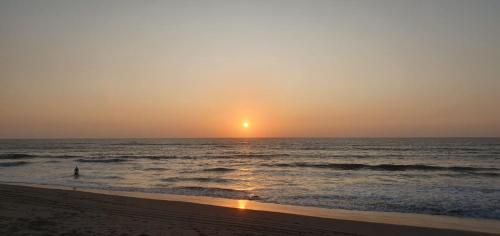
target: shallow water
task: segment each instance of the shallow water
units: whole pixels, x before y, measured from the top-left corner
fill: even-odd
[[[449,139],[109,139],[105,140],[89,139],[53,140],[0,140],[0,181],[7,183],[23,183],[112,190],[210,196],[238,199],[253,199],[264,202],[357,210],[407,212],[500,219],[500,139],[486,138]],[[80,167],[80,177],[75,179],[72,175],[75,164]]]

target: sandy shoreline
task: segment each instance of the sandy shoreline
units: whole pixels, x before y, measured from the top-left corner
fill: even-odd
[[[454,227],[447,229],[427,228],[397,224],[377,223],[355,215],[341,216],[336,219],[274,212],[206,205],[189,202],[147,199],[68,190],[48,189],[22,186],[4,185],[0,184],[0,235],[186,235],[490,235],[486,233],[458,230]],[[490,225],[492,221],[485,221],[484,226],[491,227],[480,231],[500,234],[496,227]],[[441,219],[433,216],[428,216],[432,219]],[[449,221],[448,225],[453,225],[454,221]],[[256,210],[261,204],[256,207],[248,207]],[[455,224],[461,224],[460,220]]]

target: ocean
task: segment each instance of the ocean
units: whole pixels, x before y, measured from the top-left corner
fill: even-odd
[[[275,139],[74,139],[0,140],[0,182],[12,184],[31,184],[104,190],[192,195],[237,199],[251,199],[257,201],[293,205],[368,211],[405,212],[479,218],[500,219],[500,138],[333,138],[329,139],[313,138],[279,138]],[[80,168],[80,176],[76,179],[72,173],[75,166]]]

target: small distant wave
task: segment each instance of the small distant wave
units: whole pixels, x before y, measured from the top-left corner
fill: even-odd
[[[247,154],[236,154],[229,157],[240,157],[257,158],[264,158],[281,157],[286,157],[291,155],[285,153],[275,154],[269,154],[253,153],[249,153]]]
[[[5,154],[0,154],[0,159],[20,159],[33,158],[34,156],[29,154],[17,153],[9,153]]]
[[[268,159],[276,157],[286,157],[290,154],[261,154],[257,153],[255,154],[251,153],[245,154],[238,153],[225,155],[206,155],[202,156],[176,155],[133,155],[135,154],[127,155],[98,155],[88,156],[66,155],[40,154],[40,155],[13,153],[15,154],[0,154],[0,159],[17,159],[42,157],[43,158],[75,158],[88,159],[107,158],[137,160],[141,159],[156,160],[173,160],[180,159],[184,160],[193,159],[241,159],[250,158],[255,159],[259,158],[264,159]]]
[[[31,162],[21,161],[18,161],[14,162],[6,162],[0,163],[0,167],[14,167],[28,164]]]
[[[77,162],[90,163],[114,163],[125,162],[128,160],[124,159],[114,158],[112,159],[80,159],[76,160]]]
[[[109,157],[113,158],[128,159],[145,159],[154,160],[173,159],[189,159],[193,157],[187,156],[173,156],[175,155],[169,156],[164,156],[146,155],[121,155],[119,156],[108,156],[109,159]],[[99,157],[106,158],[106,156],[96,156]]]
[[[62,161],[54,160],[50,160],[45,162],[46,163],[58,163]]]
[[[483,176],[488,177],[496,177],[500,176],[500,174],[499,173],[487,172],[475,172],[474,174]]]
[[[162,143],[149,143],[145,142],[132,141],[130,142],[113,143],[108,145],[115,146],[206,146],[217,145],[214,143],[200,143],[192,142],[194,143],[186,142],[176,142],[168,143],[170,142]]]
[[[120,156],[123,158],[129,158],[134,159],[132,158],[143,159],[157,160],[172,159],[188,159],[191,157],[187,156],[184,157],[180,156]]]
[[[445,174],[440,174],[440,176],[453,177],[460,177],[469,175],[473,174],[474,175],[486,177],[499,177],[500,175],[500,173],[490,172],[473,172],[467,171],[469,172],[464,172],[449,174],[451,173]]]
[[[174,177],[170,178],[164,178],[160,180],[163,182],[184,182],[182,181],[190,182],[188,181],[197,182],[208,182],[221,183],[225,183],[233,181],[234,180],[229,179],[219,178],[198,177],[194,177],[190,178],[186,177],[187,178],[179,177]]]
[[[209,172],[228,172],[235,171],[238,169],[228,168],[222,167],[219,167],[215,168],[211,168],[205,169],[202,171]]]
[[[54,158],[79,158],[84,156],[74,155],[45,155],[47,156],[43,156],[41,157]]]
[[[268,159],[276,157],[285,157],[290,156],[287,154],[231,154],[227,155],[207,156],[185,156],[167,155],[163,156],[145,155],[130,155],[114,156],[114,158],[135,159],[142,159],[159,160],[188,159],[227,159],[250,158],[255,159],[257,158]]]
[[[155,143],[144,143],[132,141],[133,142],[130,142],[114,143],[108,145],[115,146],[154,146],[163,145],[167,145],[169,144]]]
[[[421,165],[417,164],[413,165],[384,164],[376,165],[361,164],[353,163],[329,163],[325,164],[317,163],[310,163],[298,162],[296,163],[288,163],[266,164],[262,164],[263,166],[274,167],[298,167],[321,168],[325,168],[341,170],[358,170],[362,169],[378,171],[405,171],[409,170],[426,171],[442,171],[440,170],[449,171],[463,172],[472,171],[484,171],[499,170],[495,168],[489,168],[469,167],[459,166],[445,167],[441,166]]]
[[[82,156],[66,155],[62,155],[42,154],[34,154],[16,153],[9,153],[5,154],[0,154],[0,159],[27,159],[40,157],[41,158],[75,158],[80,157]]]
[[[142,169],[145,171],[162,171],[169,170],[167,168],[163,168],[157,167],[159,168],[148,168]]]

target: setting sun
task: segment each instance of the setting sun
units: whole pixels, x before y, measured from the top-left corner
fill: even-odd
[[[248,122],[244,122],[243,125],[244,128],[249,128],[249,123]]]

